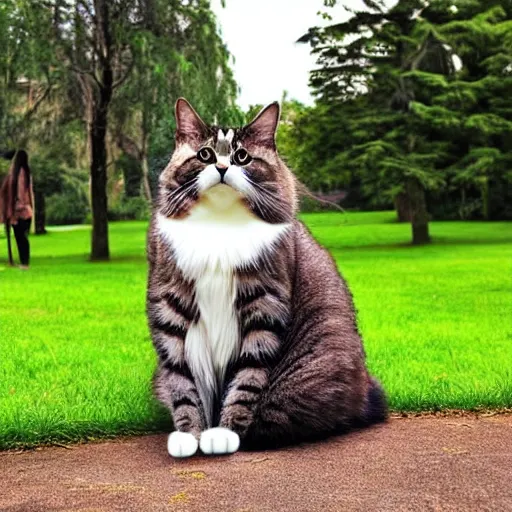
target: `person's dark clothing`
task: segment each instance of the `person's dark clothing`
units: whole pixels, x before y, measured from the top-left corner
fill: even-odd
[[[17,244],[21,266],[22,265],[28,266],[30,258],[30,247],[29,243],[28,236],[30,229],[31,222],[31,218],[27,219],[18,219],[17,223],[12,226]]]

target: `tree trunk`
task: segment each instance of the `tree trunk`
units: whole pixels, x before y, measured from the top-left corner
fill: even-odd
[[[406,190],[410,203],[412,234],[413,238],[412,243],[415,245],[421,245],[430,243],[431,241],[429,233],[429,217],[426,205],[426,201],[424,188],[418,180],[414,178],[410,178],[407,182],[406,186]]]
[[[107,146],[106,139],[108,124],[108,111],[114,88],[114,81],[112,43],[112,36],[110,25],[109,2],[105,0],[94,0],[94,6],[96,17],[97,42],[96,53],[98,74],[89,79],[89,134],[91,157],[91,165],[90,169],[91,181],[92,234],[91,255],[91,260],[95,261],[106,260],[110,259],[109,247],[107,207],[108,207],[107,190]]]
[[[151,204],[152,200],[152,196],[150,183],[149,178],[148,147],[149,129],[149,111],[145,103],[143,106],[141,129],[142,127],[141,164],[143,175],[143,187],[144,195],[147,201]]]
[[[143,182],[144,195],[147,201],[151,204],[152,198],[151,189],[150,185],[149,176],[149,166],[147,156],[148,155],[144,154],[142,160]]]
[[[92,234],[91,260],[96,261],[109,259],[108,219],[107,214],[108,201],[107,196],[107,156],[106,141],[108,110],[111,92],[101,88],[93,102],[91,115],[90,136],[91,164],[90,172],[91,176]]]
[[[35,234],[40,235],[47,234],[46,225],[46,207],[44,194],[36,190],[34,194],[35,210]]]

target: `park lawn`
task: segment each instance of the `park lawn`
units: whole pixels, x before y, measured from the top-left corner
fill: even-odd
[[[33,268],[26,273],[0,263],[0,449],[170,429],[170,419],[151,397],[150,382],[155,363],[144,312],[146,271],[145,252],[146,224],[141,222],[111,223],[111,263],[90,263],[87,259],[90,237],[89,227],[55,228],[45,237],[32,237]],[[305,214],[303,218],[319,241],[331,251],[353,292],[371,371],[381,380],[389,396],[391,409],[398,411],[512,407],[512,223],[438,222],[430,224],[434,243],[426,247],[410,247],[410,226],[394,222],[394,212],[363,213]]]

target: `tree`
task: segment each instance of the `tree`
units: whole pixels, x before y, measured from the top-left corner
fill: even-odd
[[[51,41],[51,25],[42,6],[24,0],[6,0],[0,7],[0,91],[0,145],[15,149],[26,148],[30,145],[38,155],[39,144],[46,149],[51,142],[51,138],[55,133],[54,128],[59,124],[62,112],[58,100],[60,88],[66,88],[66,81],[58,71]],[[39,173],[38,162],[32,160],[32,153],[30,149],[29,153],[35,178],[34,188],[35,198],[35,234],[45,234],[45,191],[52,178],[58,179],[53,172],[51,176]]]
[[[134,47],[134,66],[133,75],[121,88],[113,103],[113,111],[115,138],[122,151],[131,158],[132,163],[138,162],[143,179],[145,197],[151,199],[150,168],[149,157],[166,159],[173,148],[172,129],[174,125],[174,105],[178,97],[185,95],[201,112],[203,118],[223,124],[238,124],[242,115],[234,103],[237,93],[237,86],[230,68],[230,56],[216,29],[216,21],[206,1],[185,3],[179,2],[157,2],[152,7],[160,10],[147,10]]]
[[[133,63],[132,45],[136,27],[141,19],[137,1],[78,0],[71,2],[55,0],[48,3],[52,11],[55,35],[56,51],[64,67],[75,75],[81,89],[87,123],[90,149],[90,164],[92,219],[91,260],[109,260],[108,222],[107,213],[107,148],[106,139],[108,128],[110,104],[115,91],[129,76]]]
[[[347,168],[360,179],[361,190],[376,203],[393,200],[400,215],[412,223],[413,243],[425,243],[429,241],[426,191],[437,195],[472,181],[470,176],[481,175],[483,166],[503,177],[508,158],[505,144],[510,132],[509,115],[512,105],[506,92],[511,87],[503,72],[510,61],[510,21],[509,2],[501,6],[480,2],[402,0],[388,10],[379,1],[367,1],[368,12],[354,12],[348,21],[322,29],[312,28],[300,41],[310,43],[319,67],[312,72],[311,83],[317,96],[316,122],[331,127],[327,135],[313,137],[310,141],[311,157],[320,162],[324,162],[323,148],[334,149],[330,158],[332,166],[326,174],[345,174]],[[500,76],[490,81],[491,65],[498,69]],[[322,109],[330,116],[320,116]]]
[[[451,183],[462,191],[462,207],[466,198],[474,190],[479,192],[482,218],[486,219],[503,215],[507,204],[512,198],[505,196],[507,187],[512,181],[511,169],[512,155],[510,150],[512,141],[512,28],[512,1],[505,0],[467,3],[460,3],[453,17],[441,16],[431,7],[430,18],[437,14],[438,31],[448,39],[464,62],[464,67],[455,98],[453,93],[442,95],[435,100],[440,104],[451,104],[457,111],[461,120],[461,129],[456,140],[458,157],[449,168]]]
[[[55,76],[51,69],[53,61],[47,31],[44,26],[38,25],[26,0],[5,0],[0,7],[0,73],[0,147],[22,147],[29,141],[33,122],[39,110],[55,88]]]
[[[232,102],[236,93],[236,87],[227,63],[228,55],[216,30],[215,21],[206,0],[193,0],[188,2],[157,0],[52,0],[44,3],[46,11],[51,13],[56,54],[63,72],[71,73],[80,87],[83,113],[87,123],[90,151],[91,201],[93,222],[91,260],[109,259],[107,203],[107,135],[112,134],[121,150],[141,164],[145,196],[150,199],[149,172],[149,158],[152,144],[162,125],[170,132],[168,124],[177,93],[183,90],[183,84],[191,85],[192,73],[200,92],[205,92],[208,87],[213,91],[200,100],[208,99],[211,111],[224,114],[226,101]],[[219,87],[211,87],[212,83],[217,83]],[[210,75],[213,68],[216,74]]]
[[[347,22],[331,26],[322,30],[314,29],[300,40],[311,43],[321,67],[313,72],[311,81],[321,102],[328,105],[340,102],[353,104],[361,96],[366,98],[358,104],[364,108],[347,123],[355,136],[337,159],[337,164],[357,165],[368,189],[376,185],[394,198],[405,197],[409,207],[409,219],[412,226],[413,244],[429,243],[428,218],[424,189],[439,184],[435,166],[437,158],[433,158],[429,141],[415,131],[416,119],[411,114],[411,103],[415,97],[415,87],[406,74],[411,71],[426,70],[423,74],[452,72],[451,55],[431,32],[421,40],[415,32],[417,11],[425,8],[422,1],[402,0],[386,11],[379,3],[370,2],[371,12],[355,12]]]

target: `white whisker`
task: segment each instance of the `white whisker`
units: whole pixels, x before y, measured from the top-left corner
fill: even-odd
[[[170,205],[169,211],[169,215],[174,215],[179,209],[182,205],[185,198],[187,198],[190,192],[193,187],[197,182],[197,178],[195,178],[174,190],[167,198]]]

